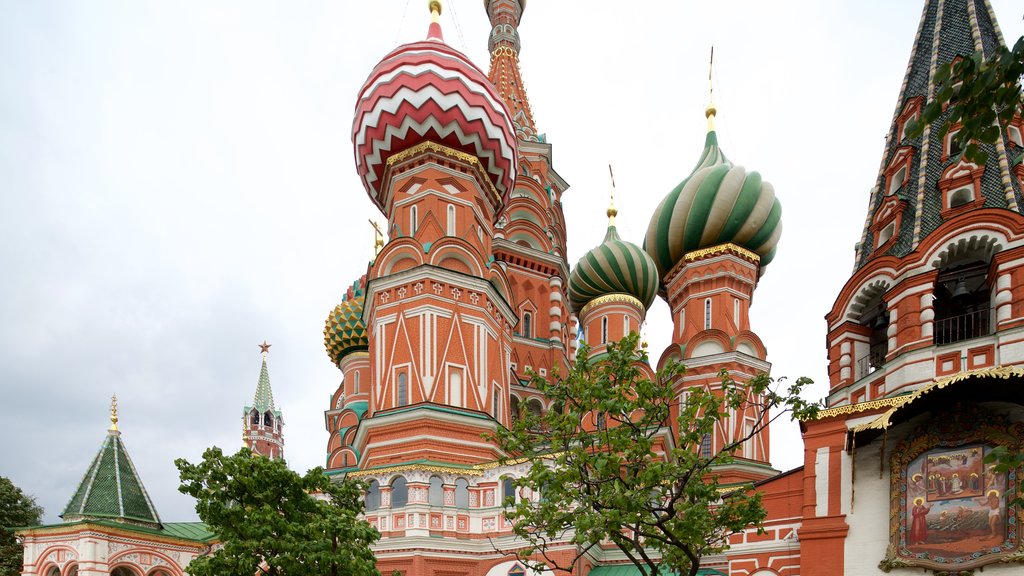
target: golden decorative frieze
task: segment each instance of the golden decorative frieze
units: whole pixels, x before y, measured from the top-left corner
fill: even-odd
[[[683,255],[683,261],[690,262],[697,260],[713,255],[725,253],[731,253],[756,263],[760,263],[760,256],[751,251],[731,243],[726,243],[689,252]]]
[[[819,419],[850,414],[872,410],[880,408],[889,408],[903,404],[911,397],[909,395],[884,398],[831,408],[818,411],[815,419]]]
[[[421,465],[409,464],[407,465],[400,465],[349,472],[347,476],[357,478],[377,475],[411,471],[421,471],[445,474],[473,476],[482,476],[480,469],[476,466],[469,468],[465,468],[436,465]]]
[[[607,303],[622,303],[631,305],[642,311],[646,309],[640,300],[630,295],[619,293],[609,294],[598,297],[592,300],[588,303],[580,310],[579,317],[582,318],[586,316],[588,312],[601,305]]]

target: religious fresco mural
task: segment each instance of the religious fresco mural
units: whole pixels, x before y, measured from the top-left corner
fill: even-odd
[[[961,414],[935,415],[930,422],[910,435],[907,440],[895,447],[891,459],[891,545],[881,567],[886,570],[897,567],[922,567],[946,571],[967,570],[997,561],[1024,560],[1019,528],[1022,512],[1010,504],[1018,493],[1020,469],[997,473],[994,466],[985,462],[985,457],[998,444],[1020,449],[1024,428],[998,417],[983,414],[974,409]]]

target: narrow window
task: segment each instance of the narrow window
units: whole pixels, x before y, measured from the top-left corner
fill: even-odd
[[[630,330],[630,319],[629,315],[623,315],[624,328],[623,332],[623,336],[629,334]]]
[[[532,314],[529,312],[524,312],[523,317],[523,327],[522,334],[524,337],[531,338],[533,337],[532,328]]]
[[[734,298],[734,325],[739,329],[740,321],[740,301],[738,298]]]
[[[1015,126],[1010,126],[1008,129],[1008,134],[1010,141],[1014,144],[1019,147],[1024,147],[1024,139],[1022,139],[1021,131]]]
[[[449,404],[453,406],[462,406],[462,374],[460,369],[450,368],[449,377]]]
[[[511,478],[507,477],[502,480],[502,496],[503,502],[507,504],[515,502],[515,489],[514,480]]]
[[[452,236],[456,236],[456,210],[454,205],[449,204],[447,208],[447,235]]]
[[[365,507],[366,511],[376,511],[380,506],[380,492],[379,483],[375,480],[370,482],[365,499]]]
[[[428,503],[432,506],[443,506],[443,482],[441,478],[436,476],[432,476],[429,481],[428,496]]]
[[[709,433],[705,433],[702,437],[700,447],[700,457],[704,459],[710,459],[711,457],[712,446],[711,443],[711,436]]]
[[[680,310],[679,315],[679,331],[680,336],[684,332],[685,328],[685,323],[686,319],[685,314],[685,308]]]
[[[706,298],[704,305],[704,330],[711,329],[712,325],[712,301],[710,298]]]
[[[408,505],[408,491],[406,479],[402,476],[398,476],[391,484],[391,508],[398,508]]]
[[[397,392],[397,397],[396,402],[397,406],[404,406],[408,404],[408,389],[407,374],[403,372],[398,375]]]
[[[743,443],[742,449],[744,458],[753,459],[754,455],[754,446],[755,438],[752,437]],[[743,437],[747,437],[751,435],[753,428],[751,423],[745,422],[743,428]]]
[[[410,222],[409,226],[410,232],[410,236],[415,236],[417,231],[418,223],[418,207],[414,205],[410,209]]]
[[[358,394],[360,390],[360,372],[356,371],[353,376],[353,393]]]
[[[469,502],[468,481],[462,478],[458,478],[455,483],[455,505],[459,508],[468,508]]]
[[[602,316],[601,341],[602,344],[607,343],[608,339],[608,320],[607,316],[603,317]]]
[[[596,426],[598,430],[604,430],[606,427],[606,417],[604,412],[598,412],[596,416]]]
[[[958,131],[947,134],[946,140],[948,153],[948,157],[953,157],[961,153],[962,148],[957,138]]]
[[[891,178],[888,193],[890,196],[900,189],[904,183],[907,177],[907,170],[906,166],[902,166]]]
[[[895,227],[895,222],[892,222],[885,227],[879,234],[877,246],[881,246],[887,242],[894,235]]]
[[[495,388],[493,394],[493,402],[492,409],[493,415],[496,420],[500,420],[502,415],[500,410],[501,406],[500,402],[501,392],[500,388]]]

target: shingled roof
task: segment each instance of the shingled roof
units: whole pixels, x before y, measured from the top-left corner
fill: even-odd
[[[65,522],[108,519],[130,522],[158,529],[162,528],[159,517],[129,456],[116,426],[112,426],[80,484],[61,516]]]
[[[908,138],[901,129],[900,118],[914,102],[924,103],[932,100],[936,90],[935,74],[938,68],[949,64],[959,57],[969,57],[976,52],[982,52],[987,59],[1005,43],[988,0],[926,0],[887,139],[880,170],[872,190],[867,217],[856,257],[856,267],[861,267],[873,258],[886,254],[902,257],[916,249],[920,242],[943,222],[943,204],[938,183],[944,171],[959,160],[958,156],[945,157],[939,128],[945,123],[948,113],[943,113],[916,138]],[[1009,175],[1017,151],[1004,131],[995,145],[985,144],[980,146],[989,158],[979,185],[984,207],[1008,209],[1021,212],[1024,205],[1019,183]],[[879,250],[871,228],[876,214],[885,208],[886,200],[893,195],[905,202],[900,228],[894,234],[895,240]],[[903,155],[909,150],[912,156],[909,173],[898,190],[888,191],[885,174],[902,149]]]

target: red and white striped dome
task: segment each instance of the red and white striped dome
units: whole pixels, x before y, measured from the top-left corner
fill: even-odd
[[[428,40],[403,45],[391,52],[374,68],[360,92],[355,111],[352,134],[357,170],[369,195],[383,211],[386,201],[380,186],[388,158],[427,140],[477,157],[499,196],[496,212],[513,188],[518,162],[517,142],[511,117],[505,104],[485,74],[460,53],[443,42],[437,22],[431,25]]]

